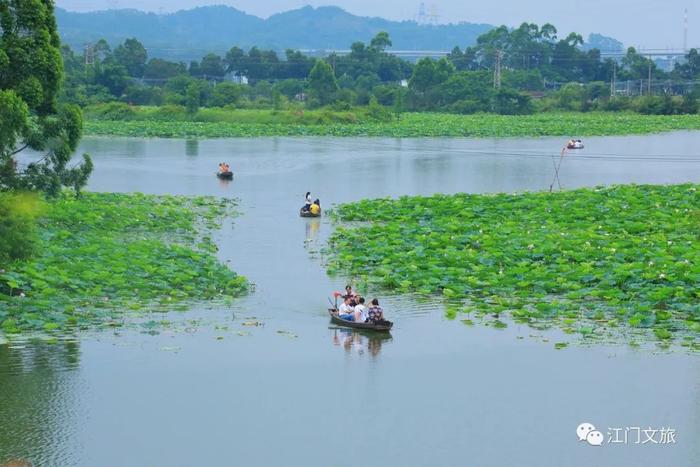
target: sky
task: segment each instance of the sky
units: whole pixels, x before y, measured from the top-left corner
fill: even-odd
[[[650,49],[681,49],[683,45],[683,23],[684,9],[688,9],[688,47],[700,47],[700,0],[491,0],[487,1],[453,0],[425,0],[426,13],[435,12],[439,23],[467,22],[514,26],[526,21],[541,24],[549,22],[555,25],[561,33],[576,31],[586,36],[592,31],[616,38],[628,46]],[[394,20],[415,20],[420,6],[420,0],[327,0],[323,1],[305,0],[62,0],[56,0],[57,6],[74,11],[88,11],[118,8],[135,8],[140,10],[166,13],[210,4],[225,4],[254,15],[265,18],[273,14],[308,5],[316,6],[335,5],[359,16],[377,16]]]

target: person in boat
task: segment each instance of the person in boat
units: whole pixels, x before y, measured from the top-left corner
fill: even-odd
[[[316,199],[311,205],[309,209],[310,213],[314,215],[318,215],[320,212],[321,208],[319,199]]]
[[[354,321],[355,316],[355,312],[354,308],[351,304],[351,298],[346,296],[343,302],[338,309],[338,314],[339,318],[349,321]]]
[[[357,298],[357,304],[354,308],[354,321],[362,323],[366,322],[368,317],[366,310],[368,310],[364,304],[366,300],[362,297]]]
[[[313,203],[310,192],[307,192],[305,196],[305,200],[304,201],[305,203],[302,209],[303,212],[309,212],[310,208]]]
[[[368,321],[376,324],[377,323],[384,321],[383,310],[379,304],[379,300],[375,298],[371,301],[371,305],[367,311],[367,315]]]
[[[352,299],[356,297],[357,295],[357,293],[353,290],[351,285],[346,285],[345,289],[345,293],[344,297],[348,297]]]

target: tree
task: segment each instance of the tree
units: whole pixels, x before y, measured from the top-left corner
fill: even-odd
[[[650,59],[638,54],[634,47],[628,47],[626,54],[620,61],[624,68],[620,74],[620,79],[647,79],[649,70],[650,68],[653,76],[658,76],[659,72],[657,69],[656,64]]]
[[[181,75],[186,74],[187,70],[185,64],[172,62],[163,59],[153,58],[145,65],[144,74],[144,78],[151,79],[166,79]]]
[[[325,105],[331,102],[335,93],[338,91],[338,84],[336,78],[330,65],[322,60],[317,60],[314,66],[309,73],[309,89],[312,96],[317,99],[321,105]]]
[[[414,69],[408,84],[411,89],[422,93],[426,92],[434,83],[435,67],[435,61],[430,58],[424,58],[419,60]]]
[[[86,154],[81,165],[69,169],[67,165],[79,142],[82,132],[82,115],[80,109],[73,105],[57,105],[56,100],[63,74],[63,65],[60,50],[60,43],[54,15],[53,0],[2,0],[0,4],[0,88],[0,190],[25,189],[45,191],[49,196],[58,194],[63,186],[71,186],[77,190],[84,186],[92,170],[92,162]],[[42,157],[25,167],[18,165],[14,157],[26,148],[41,151]]]
[[[226,105],[237,104],[244,92],[244,88],[242,85],[226,82],[215,85],[213,89],[209,104],[211,105],[221,107]]]
[[[494,112],[505,115],[521,115],[533,113],[533,109],[530,96],[520,93],[515,90],[506,88],[501,88],[496,93],[494,97]]]
[[[187,113],[192,115],[198,112],[200,104],[200,90],[199,86],[197,82],[192,82],[194,83],[189,84],[186,90],[186,107]]]
[[[241,48],[237,47],[232,47],[227,53],[223,61],[226,66],[226,72],[233,73],[238,76],[243,76],[247,75],[246,58],[246,54]]]
[[[413,73],[409,82],[409,88],[413,89],[419,92],[424,93],[431,88],[445,82],[455,71],[455,67],[446,57],[436,61],[430,58],[422,58],[414,68]]]
[[[201,62],[199,66],[199,72],[204,78],[213,77],[223,77],[226,72],[223,61],[222,61],[221,57],[213,53],[209,53],[203,57]]]
[[[113,96],[120,97],[129,85],[130,81],[126,67],[113,61],[109,61],[104,64],[97,64],[95,67],[94,83],[106,87]]]
[[[147,52],[143,45],[135,38],[125,40],[124,44],[118,46],[114,51],[113,55],[116,61],[127,69],[129,76],[139,78],[143,76],[147,58]]]
[[[674,69],[674,73],[684,79],[690,80],[697,79],[700,75],[700,54],[697,49],[693,48],[689,52],[685,57],[687,62],[681,64],[677,63]]]
[[[380,52],[384,52],[386,48],[390,47],[393,45],[391,41],[387,32],[380,32],[370,41],[370,48],[376,51]]]

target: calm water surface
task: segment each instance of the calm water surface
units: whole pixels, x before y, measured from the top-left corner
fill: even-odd
[[[539,331],[512,323],[504,331],[445,319],[440,305],[389,296],[382,303],[396,324],[390,337],[355,334],[328,325],[325,297],[345,282],[325,276],[320,250],[334,226],[326,219],[302,219],[296,214],[307,189],[326,206],[364,198],[436,193],[547,190],[553,180],[553,160],[562,144],[561,138],[480,140],[458,139],[288,139],[182,140],[85,138],[81,149],[93,155],[96,167],[89,190],[209,195],[239,198],[242,216],[226,222],[218,236],[221,259],[255,283],[256,291],[227,308],[203,308],[167,314],[173,325],[156,332],[138,322],[127,329],[88,333],[53,346],[22,341],[0,346],[0,458],[26,457],[46,466],[185,466],[218,465],[265,466],[456,466],[700,466],[700,360],[696,355],[609,344],[585,345],[555,331]],[[655,183],[700,182],[700,133],[675,133],[658,136],[587,138],[586,149],[565,156],[559,179],[564,188],[616,183]],[[675,428],[676,445],[606,444],[597,448],[577,441],[574,430],[580,422],[591,422],[604,434],[613,427]],[[237,175],[233,183],[221,182],[213,176],[218,162],[228,160]],[[554,350],[553,342],[572,341],[567,349]]]

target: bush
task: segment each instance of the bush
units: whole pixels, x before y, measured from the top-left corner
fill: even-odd
[[[599,107],[600,110],[611,111],[626,111],[632,109],[632,99],[622,96],[624,97],[615,97],[601,103]]]
[[[181,105],[166,105],[156,108],[154,112],[148,117],[155,120],[163,121],[182,120],[187,119],[187,112],[185,107]]]
[[[235,83],[226,82],[215,85],[208,103],[210,106],[219,107],[223,107],[227,105],[236,105],[243,95],[245,90],[243,86]]]
[[[376,97],[371,96],[367,110],[367,115],[371,121],[384,122],[391,121],[393,118],[393,114],[389,109],[378,103]]]
[[[499,114],[504,115],[525,115],[533,113],[534,109],[529,95],[524,94],[512,89],[503,88],[498,91],[494,97],[494,111]]]
[[[487,105],[486,105],[481,101],[473,99],[463,99],[465,100],[460,100],[452,104],[448,107],[449,112],[453,113],[462,114],[472,114],[482,112],[486,112],[489,110]]]
[[[149,86],[130,86],[125,91],[121,101],[136,105],[163,105],[163,92],[161,88]]]
[[[119,102],[111,102],[107,103],[97,104],[85,108],[84,112],[85,118],[96,120],[132,120],[136,115],[136,110],[131,106],[125,103]]]
[[[36,218],[41,212],[42,205],[38,195],[26,193],[0,193],[0,239],[0,266],[4,266],[16,260],[28,259],[34,251],[36,240]]]

